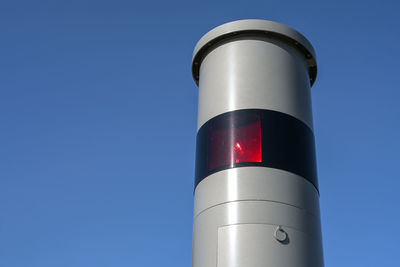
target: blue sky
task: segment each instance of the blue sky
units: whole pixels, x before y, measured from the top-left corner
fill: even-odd
[[[192,80],[190,68],[193,48],[200,37],[214,27],[233,20],[249,18],[269,19],[289,25],[305,35],[316,49],[319,72],[312,94],[320,189],[325,266],[394,266],[397,260],[400,218],[399,207],[400,93],[399,56],[398,52],[400,19],[398,14],[399,4],[395,1],[156,1],[144,3],[132,1],[2,1],[0,7],[0,266],[9,267],[191,266],[194,157],[197,103],[197,88]]]

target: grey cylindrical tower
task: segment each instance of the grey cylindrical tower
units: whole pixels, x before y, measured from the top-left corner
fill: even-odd
[[[212,30],[202,37],[196,46],[193,55],[192,70],[194,79],[199,88],[198,123],[196,154],[194,223],[193,238],[193,267],[263,267],[268,266],[291,267],[323,267],[323,262],[318,189],[311,104],[310,89],[316,77],[316,63],[314,50],[309,42],[298,32],[284,25],[264,20],[241,20],[222,25]]]

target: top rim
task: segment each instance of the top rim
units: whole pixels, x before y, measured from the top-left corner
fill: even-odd
[[[316,55],[311,43],[301,34],[295,30],[285,25],[267,20],[251,19],[247,20],[239,20],[223,24],[211,30],[202,37],[198,42],[195,47],[192,58],[192,74],[197,86],[199,82],[199,72],[201,63],[208,51],[212,50],[216,45],[216,44],[231,38],[240,36],[242,34],[251,34],[257,36],[268,36],[272,38],[281,40],[293,46],[301,51],[305,56],[310,78],[310,85],[312,86],[316,78],[317,70]]]

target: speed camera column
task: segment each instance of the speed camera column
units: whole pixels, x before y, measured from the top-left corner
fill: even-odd
[[[222,25],[205,34],[197,44],[193,53],[192,70],[194,79],[199,88],[198,119],[196,143],[196,161],[195,174],[193,248],[192,267],[263,267],[268,266],[291,267],[323,267],[323,261],[316,162],[311,105],[310,88],[315,80],[317,67],[314,50],[309,42],[298,32],[284,25],[264,20],[241,20]]]

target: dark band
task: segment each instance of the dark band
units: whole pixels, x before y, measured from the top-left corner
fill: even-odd
[[[248,166],[257,166],[274,168],[288,171],[301,176],[310,182],[318,189],[314,136],[310,128],[303,122],[289,115],[279,112],[269,110],[255,109],[248,109],[229,112],[216,116],[205,123],[199,130],[197,135],[196,148],[195,187],[205,178],[213,173],[227,169]],[[248,162],[245,161],[233,160],[229,162],[216,158],[219,163],[212,162],[210,165],[210,160],[215,161],[215,154],[221,153],[225,148],[219,148],[215,149],[215,142],[225,142],[226,139],[232,139],[231,136],[235,136],[235,131],[242,131],[240,136],[254,140],[251,148],[257,152],[254,148],[257,144],[261,146],[261,155],[249,157]],[[254,131],[261,131],[261,135],[253,134]],[[223,133],[228,133],[225,139]],[[246,128],[246,121],[250,128]],[[261,138],[261,144],[257,139]]]

